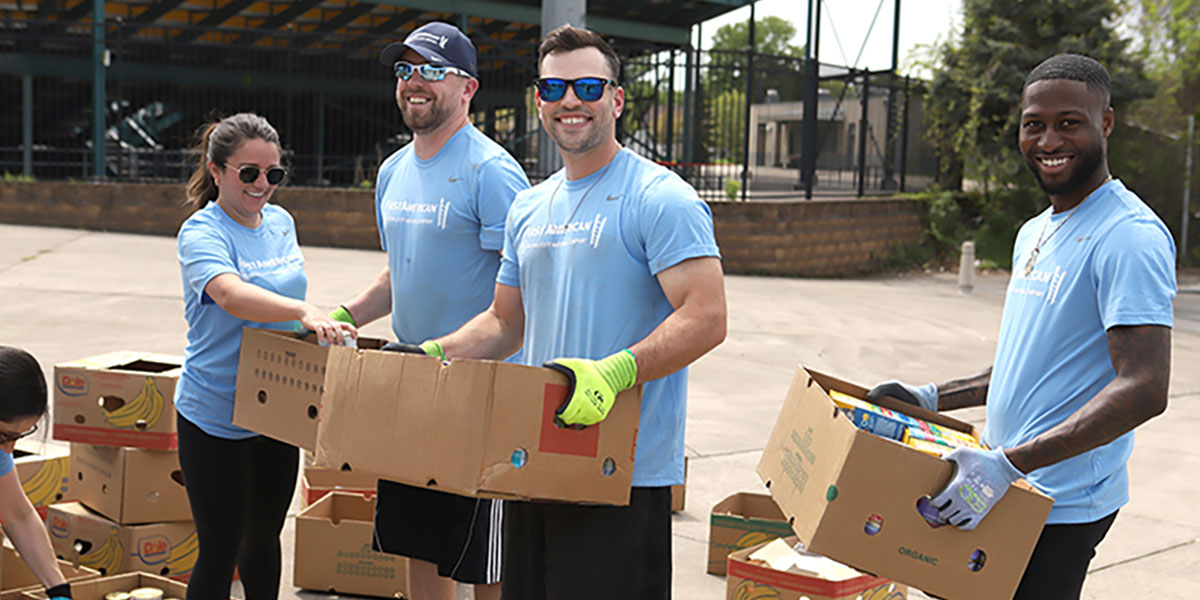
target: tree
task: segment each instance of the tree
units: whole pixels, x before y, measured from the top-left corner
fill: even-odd
[[[774,16],[770,16],[755,21],[755,50],[760,53],[803,58],[803,47],[794,46],[790,41],[797,36],[798,30],[789,20]],[[725,25],[719,28],[714,35],[711,50],[734,50],[743,51],[748,49],[749,34],[747,22],[743,21]]]

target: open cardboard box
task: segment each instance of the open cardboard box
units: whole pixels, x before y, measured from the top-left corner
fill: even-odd
[[[305,449],[314,450],[316,441],[318,409],[323,391],[327,356],[330,348],[318,346],[314,333],[304,337],[301,333],[248,327],[243,328],[235,393],[233,424]],[[359,347],[377,349],[387,342],[379,339],[359,337]]]
[[[63,444],[49,443],[24,438],[17,442],[12,454],[16,471],[21,482],[22,488],[41,518],[45,521],[49,505],[59,502],[69,501],[75,499],[69,483],[69,447]]]
[[[106,595],[113,592],[126,592],[143,587],[151,587],[163,590],[163,597],[181,599],[186,598],[187,585],[153,574],[142,572],[133,572],[72,583],[72,596],[74,600],[105,600]],[[47,597],[43,589],[35,592],[26,592],[22,600],[45,600]]]
[[[796,373],[757,469],[794,531],[808,549],[864,571],[899,581],[949,600],[1006,600],[1012,597],[1054,501],[1019,479],[974,531],[963,531],[951,526],[932,528],[916,510],[917,500],[933,494],[950,480],[953,464],[897,442],[858,429],[838,409],[827,394],[832,389],[862,399],[866,397],[867,389],[802,367]],[[972,434],[968,424],[887,398],[876,403],[883,407]]]
[[[373,523],[375,500],[358,494],[334,492],[322,497],[297,516],[293,583],[298,587],[332,593],[401,598],[409,598],[408,558],[372,550]]]
[[[51,505],[47,521],[52,546],[59,558],[94,569],[106,576],[125,572],[150,572],[187,582],[198,555],[198,544],[194,524],[190,522],[177,522],[136,525],[121,525],[91,511],[77,502]]]
[[[192,520],[189,503],[178,459],[178,451],[171,451],[99,446],[75,443],[71,445],[70,465],[72,482],[75,488],[75,498],[92,510],[120,524],[135,524]]]
[[[820,577],[788,571],[781,571],[749,561],[749,557],[771,541],[764,541],[751,547],[734,552],[728,556],[726,587],[726,600],[770,599],[775,600],[902,600],[907,597],[907,588],[890,580],[869,575],[838,581],[827,580]],[[790,545],[794,545],[797,540],[793,535],[784,539]]]
[[[714,505],[711,512],[707,573],[717,575],[726,575],[727,557],[733,552],[767,542],[773,539],[793,535],[790,524],[769,495],[742,492],[731,495]]]
[[[371,475],[357,472],[333,470],[312,466],[304,466],[301,481],[301,502],[304,507],[310,506],[328,494],[335,492],[353,493],[369,498],[376,496],[378,479]]]
[[[44,589],[36,576],[29,568],[14,547],[5,543],[0,551],[2,555],[0,559],[0,600],[13,600],[20,597],[26,592],[36,592]],[[87,567],[72,565],[69,561],[59,560],[58,567],[68,582],[73,584],[77,582],[100,577],[98,572]]]
[[[127,351],[119,351],[54,365],[54,439],[100,445],[165,449],[177,449],[176,414],[173,401],[175,387],[182,370],[182,358],[177,356]]]
[[[329,350],[317,443],[317,464],[323,467],[371,474],[379,478],[469,496],[628,505],[641,401],[641,386],[622,392],[604,422],[580,430],[556,427],[552,419],[567,396],[567,376],[550,369],[486,360],[453,360],[446,363],[434,357],[338,347]]]

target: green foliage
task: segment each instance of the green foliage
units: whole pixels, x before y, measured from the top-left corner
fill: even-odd
[[[802,46],[796,46],[791,43],[799,31],[789,20],[774,16],[769,16],[755,21],[755,48],[758,53],[789,56],[799,58],[803,57],[804,51]],[[713,35],[712,50],[746,50],[749,45],[749,24],[745,20],[721,26]]]
[[[374,185],[373,181],[369,179],[364,179],[360,181],[357,187],[361,189],[372,189]]]
[[[1140,0],[1140,12],[1137,27],[1144,44],[1142,49],[1151,70],[1151,76],[1161,84],[1163,101],[1174,104],[1173,108],[1181,114],[1200,114],[1200,0]]]
[[[745,95],[742,90],[730,89],[719,94],[705,105],[707,126],[702,134],[710,154],[705,159],[711,162],[730,161],[740,164],[742,160],[746,133],[744,121]]]
[[[36,181],[35,177],[31,175],[19,174],[14,174],[5,170],[3,177],[3,181],[10,183],[31,183]]]
[[[1017,232],[1022,224],[1049,205],[1040,191],[1032,193],[1016,188],[1007,188],[986,194],[978,190],[970,192],[949,191],[936,189],[908,197],[924,202],[925,208],[926,237],[921,244],[921,254],[911,249],[905,251],[908,258],[921,258],[941,264],[955,264],[963,241],[974,240],[976,245],[976,255],[982,264],[992,268],[1010,268],[1013,245]]]
[[[739,198],[740,190],[740,182],[736,179],[730,178],[725,180],[724,189],[726,200],[735,201]]]

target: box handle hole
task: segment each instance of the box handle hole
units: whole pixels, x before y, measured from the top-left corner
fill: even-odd
[[[118,396],[100,396],[98,399],[98,404],[104,412],[112,412],[117,410],[124,406],[126,402],[124,399]]]
[[[968,562],[968,569],[973,572],[977,572],[983,569],[987,560],[986,552],[981,549],[975,549],[972,553]]]
[[[182,470],[176,469],[170,473],[170,479],[176,483],[181,486],[186,487],[183,477]]]
[[[318,418],[319,412],[317,406],[313,405],[309,405],[307,409],[307,415],[309,419],[314,420]]]
[[[610,457],[606,457],[602,464],[602,472],[605,477],[610,477],[615,474],[616,470],[616,465],[614,459]]]
[[[266,404],[268,399],[268,393],[264,390],[259,390],[257,394],[257,399],[260,404]]]
[[[352,466],[348,463],[343,463],[340,468],[341,471],[349,472],[352,471]]]
[[[867,518],[864,527],[864,531],[868,536],[873,536],[879,533],[883,527],[884,521],[881,515],[872,512]]]
[[[940,512],[933,503],[929,496],[921,496],[916,502],[916,508],[918,513],[931,528],[935,529],[947,524],[941,521]]]

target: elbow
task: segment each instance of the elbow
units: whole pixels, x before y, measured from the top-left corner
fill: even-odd
[[[706,342],[706,348],[705,352],[710,351],[720,345],[725,339],[727,335],[727,313],[724,306],[720,306],[719,310],[714,310],[705,321],[706,321],[704,329],[707,333]]]

